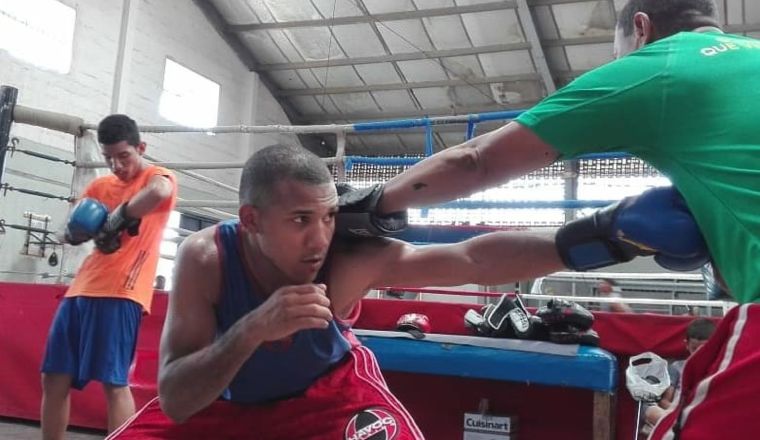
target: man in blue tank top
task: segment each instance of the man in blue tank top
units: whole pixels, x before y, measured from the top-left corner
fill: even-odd
[[[372,353],[357,342],[350,329],[359,312],[360,301],[371,287],[383,285],[450,286],[472,283],[491,285],[529,278],[563,269],[552,235],[498,232],[477,237],[458,244],[418,247],[391,238],[333,240],[338,199],[332,175],[322,160],[301,147],[271,146],[258,151],[247,161],[241,177],[239,218],[192,234],[181,246],[160,349],[159,398],[150,403],[111,439],[154,438],[356,439],[383,438],[404,440],[424,438],[410,415],[388,389]]]
[[[472,282],[493,284],[559,270],[561,266],[524,265],[522,261],[557,261],[553,238],[501,233],[455,245],[417,247],[392,239],[370,239],[347,242],[333,239],[338,199],[332,175],[321,159],[300,147],[272,146],[260,150],[247,161],[241,177],[239,220],[228,221],[193,234],[181,245],[160,348],[159,399],[146,406],[135,419],[111,438],[295,438],[338,439],[367,438],[377,431],[397,439],[420,439],[424,438],[406,410],[389,391],[371,352],[358,344],[349,327],[358,315],[360,301],[371,287],[381,285],[459,285]],[[527,254],[548,258],[522,258]]]

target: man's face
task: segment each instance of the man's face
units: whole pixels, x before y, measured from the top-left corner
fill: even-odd
[[[703,345],[708,341],[706,340],[705,340],[689,338],[690,339],[686,339],[686,346],[687,350],[691,355],[695,352]]]
[[[135,146],[128,144],[127,141],[122,141],[112,144],[101,144],[101,151],[108,166],[117,178],[125,182],[128,182],[135,178],[143,168],[142,156],[145,151],[145,143],[142,142]]]
[[[253,208],[253,224],[245,226],[253,232],[253,237],[261,251],[280,272],[293,284],[312,283],[324,263],[333,236],[338,199],[334,184],[312,185],[291,180],[281,180],[275,184],[274,192],[268,206],[261,208]],[[246,223],[245,216],[241,215],[241,220]]]
[[[603,281],[603,282],[599,283],[597,287],[598,292],[601,294],[605,295],[609,295],[613,290],[613,289],[612,285],[608,283]]]

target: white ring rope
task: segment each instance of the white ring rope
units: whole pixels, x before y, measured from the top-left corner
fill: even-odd
[[[153,164],[175,170],[211,169],[239,169],[244,167],[245,162],[168,162],[151,159]],[[104,162],[83,162],[75,164],[77,167],[91,169],[104,168],[108,168],[108,165]],[[338,164],[342,161],[337,155],[336,157],[322,158],[327,165],[333,165]]]
[[[261,126],[251,125],[219,126],[204,128],[181,126],[162,125],[152,126],[150,125],[140,126],[140,131],[146,133],[191,133],[214,134],[244,134],[267,133],[317,134],[334,134],[354,131],[353,124],[307,125],[277,125],[265,125]],[[96,129],[98,124],[82,124],[81,129]]]
[[[253,126],[243,125],[200,128],[181,126],[152,126],[148,125],[140,126],[140,131],[146,133],[213,133],[217,134],[230,133],[293,133],[297,134],[320,133],[326,133],[335,134],[338,140],[338,156],[322,159],[329,165],[342,165],[344,161],[343,157],[345,150],[345,133],[355,131],[352,124],[329,124],[304,126],[282,125]],[[71,134],[77,137],[83,136],[86,130],[97,130],[97,124],[85,123],[82,118],[65,114],[30,108],[20,105],[15,105],[13,114],[14,122],[24,124],[32,125]],[[238,188],[223,183],[211,178],[184,170],[201,169],[242,169],[245,162],[163,162],[146,155],[154,164],[178,171],[188,176],[204,182],[237,193]],[[78,161],[75,167],[86,169],[109,168],[105,162],[88,162]]]
[[[216,134],[253,133],[293,133],[297,134],[322,133],[354,132],[353,124],[330,124],[326,125],[271,125],[259,126],[247,125],[219,126],[202,128],[172,125],[140,125],[140,131],[146,133],[212,133]],[[85,123],[82,118],[65,114],[37,109],[15,104],[13,117],[14,122],[36,126],[79,136],[86,130],[97,130],[97,124]]]

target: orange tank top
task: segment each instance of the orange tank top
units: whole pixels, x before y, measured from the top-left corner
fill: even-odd
[[[79,296],[121,298],[133,300],[141,305],[146,313],[149,313],[153,294],[153,285],[160,253],[160,246],[169,216],[175,205],[177,188],[174,175],[166,168],[150,165],[130,182],[123,182],[113,174],[95,179],[85,190],[82,196],[96,199],[105,204],[110,212],[120,204],[126,202],[147,185],[152,177],[157,175],[164,176],[170,179],[174,187],[172,195],[159,206],[141,219],[138,235],[133,237],[125,233],[121,237],[122,245],[119,250],[111,254],[105,254],[96,249],[86,258],[65,295],[67,297]]]

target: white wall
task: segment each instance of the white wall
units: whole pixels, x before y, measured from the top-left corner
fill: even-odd
[[[0,50],[0,84],[13,86],[19,89],[18,105],[79,116],[87,122],[96,123],[112,111],[115,84],[121,95],[117,108],[144,125],[174,124],[159,115],[158,108],[162,87],[165,59],[169,58],[221,84],[218,125],[249,125],[290,124],[283,111],[259,80],[258,75],[249,71],[213,28],[198,8],[190,0],[131,0],[125,37],[120,40],[123,13],[130,0],[60,0],[77,10],[72,64],[69,73],[61,74],[44,70],[17,59]],[[149,153],[161,160],[178,161],[242,161],[256,148],[283,140],[279,136],[256,135],[165,135],[144,135]],[[8,159],[3,181],[17,187],[31,187],[63,195],[69,194],[61,183],[70,181],[71,170],[69,166],[17,155]],[[53,228],[59,228],[66,216],[67,203],[18,194],[0,198],[0,217],[11,223],[21,223],[23,211],[29,210],[53,216]],[[0,271],[15,270],[46,272],[51,270],[45,260],[18,256],[26,235],[21,231],[10,230],[0,237]],[[22,138],[26,147],[36,145],[49,154],[71,157],[74,147],[72,136],[14,123],[11,135]],[[180,175],[180,197],[191,199],[237,199],[235,194]],[[237,188],[240,170],[214,172],[198,171]],[[120,48],[124,49],[123,81],[116,74],[117,58]],[[31,279],[0,273],[0,279]],[[51,184],[46,176],[56,176]]]

